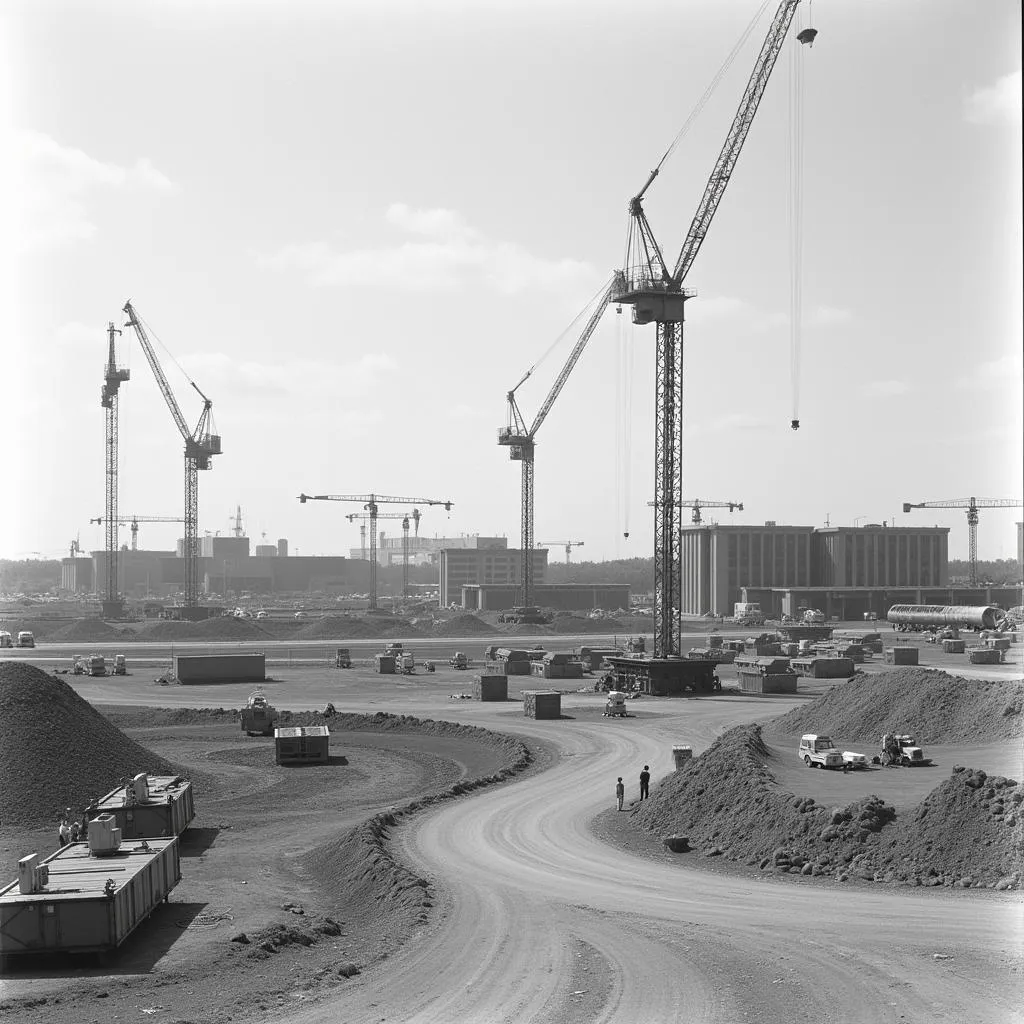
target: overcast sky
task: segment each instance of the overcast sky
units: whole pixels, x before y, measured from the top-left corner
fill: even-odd
[[[99,400],[109,320],[121,328],[127,298],[163,344],[157,351],[190,425],[202,409],[189,377],[211,398],[224,452],[200,478],[200,531],[227,533],[237,503],[253,541],[289,537],[293,553],[336,554],[358,545],[357,506],[296,502],[297,494],[373,492],[453,500],[452,513],[425,511],[422,535],[504,534],[518,544],[520,472],[496,442],[509,388],[549,348],[622,259],[629,197],[636,193],[760,5],[758,0],[359,1],[7,0],[0,15],[5,182],[1,228],[4,327],[0,557],[62,556],[77,535],[85,549],[101,548],[104,493],[104,419]],[[813,50],[788,39],[725,198],[687,282],[699,295],[687,305],[684,459],[685,496],[744,501],[745,512],[718,515],[726,523],[949,525],[951,557],[967,555],[963,512],[901,512],[901,502],[1022,494],[1020,6],[1016,0],[818,0]],[[654,333],[610,309],[537,437],[536,540],[584,540],[578,559],[652,554]],[[183,505],[183,445],[136,339],[126,330],[117,351],[131,371],[121,401],[121,513],[180,515]],[[775,7],[773,2],[696,123],[648,193],[645,208],[670,260],[676,256]],[[804,69],[803,345],[799,432],[791,431],[788,131],[792,58]],[[1014,556],[1016,511],[982,512],[978,553],[987,558]],[[574,339],[568,334],[517,395],[532,420]],[[171,548],[181,529],[154,525],[141,531],[142,547]]]

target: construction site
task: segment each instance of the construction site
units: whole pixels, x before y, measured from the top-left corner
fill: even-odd
[[[344,378],[326,382],[326,362],[303,359],[308,421],[286,407],[292,377],[216,351],[200,326],[189,338],[167,292],[126,271],[140,299],[110,298],[119,315],[92,333],[105,361],[78,457],[104,470],[84,499],[96,503],[91,546],[69,502],[65,552],[36,590],[0,594],[0,1019],[16,1024],[152,1019],[173,1022],[533,1022],[537,1024],[816,1021],[1024,1024],[1024,526],[1017,522],[1017,575],[1005,580],[984,570],[1023,503],[1015,473],[996,474],[979,458],[959,480],[1004,496],[940,498],[914,492],[940,462],[913,476],[892,453],[877,484],[877,457],[837,432],[824,465],[785,447],[821,425],[847,366],[811,383],[802,348],[817,324],[844,321],[821,287],[822,226],[804,221],[805,181],[829,165],[806,151],[807,94],[827,38],[809,1],[765,0],[750,18],[702,14],[717,47],[710,84],[660,99],[660,137],[629,123],[632,187],[601,213],[602,229],[627,210],[624,255],[547,349],[535,339],[475,367],[440,397],[363,338]],[[705,388],[727,396],[727,357],[684,345],[684,323],[702,338],[697,273],[708,267],[711,319],[764,299],[730,298],[729,262],[697,259],[736,196],[748,221],[727,259],[743,264],[743,238],[779,229],[755,211],[779,203],[771,175],[741,176],[764,119],[782,152],[788,284],[785,355],[757,368],[760,407],[737,403],[711,426],[687,417]],[[261,273],[313,269],[316,289],[343,278],[370,288],[360,257],[398,294],[404,273],[425,312],[439,294],[482,319],[449,274],[472,273],[505,300],[552,290],[565,308],[580,294],[571,260],[529,271],[517,246],[491,242],[452,209],[419,210],[395,201],[386,222],[411,234],[386,274],[368,249],[325,258],[325,241],[249,256]],[[97,182],[188,195],[144,158],[130,173],[91,168]],[[614,332],[615,381],[585,377],[592,394],[570,388]],[[882,511],[809,526],[824,495]],[[172,464],[177,502],[140,513],[141,501]],[[208,481],[227,474],[245,499],[229,513],[207,496]],[[650,409],[635,399],[633,339],[643,339]],[[669,177],[677,149],[700,168],[684,190]],[[763,434],[738,465],[720,434]],[[597,447],[614,434],[615,452],[577,466],[572,448]],[[696,497],[690,480],[725,480],[730,498]],[[219,399],[237,377],[253,384],[252,405]],[[911,391],[900,378],[863,391],[879,402]],[[488,458],[509,479],[498,489],[474,445],[486,434]],[[398,421],[401,459],[374,445]],[[781,433],[765,425],[781,397],[790,406]],[[606,434],[588,436],[583,415],[610,420]],[[414,407],[410,379],[429,400],[430,420]],[[818,288],[822,305],[804,317],[804,291]],[[653,202],[664,202],[665,232],[647,217]],[[327,436],[324,415],[345,421],[344,434]],[[580,425],[558,435],[553,424],[571,413]],[[637,161],[645,154],[669,144],[653,168]],[[388,414],[364,416],[369,393]],[[425,271],[420,243],[443,268]],[[247,309],[238,330],[261,330]],[[628,109],[650,106],[653,84]],[[636,494],[634,463],[649,487]]]

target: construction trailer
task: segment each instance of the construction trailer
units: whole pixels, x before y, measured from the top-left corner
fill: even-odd
[[[175,655],[174,660],[174,675],[180,684],[218,683],[225,682],[262,682],[266,680],[265,653],[246,653],[241,654],[187,655]]]
[[[688,693],[710,693],[722,689],[716,673],[717,663],[709,660],[673,658],[632,658],[624,656],[608,658],[616,683],[616,688],[628,691],[634,690],[651,696],[676,696]]]
[[[51,953],[102,953],[119,948],[168,896],[181,879],[178,838],[149,838],[124,844],[110,814],[90,821],[88,841],[64,846],[41,861],[37,853],[20,859],[18,880],[0,890],[0,956]]]
[[[496,652],[496,660],[504,664],[505,675],[531,675],[531,652],[521,649],[499,648]]]
[[[622,656],[625,652],[620,648],[594,648],[586,646],[581,646],[579,652],[579,659],[583,666],[585,671],[596,672],[607,666],[607,658],[614,656]]]
[[[777,633],[783,641],[799,642],[805,640],[815,641],[832,639],[833,627],[826,625],[815,625],[803,623],[785,623],[778,626]]]
[[[503,674],[479,674],[473,677],[473,698],[482,701],[502,702],[508,700],[508,683],[507,676]]]
[[[966,646],[966,642],[961,639],[946,639],[941,641],[941,646],[944,653],[961,654],[965,652]]]
[[[87,810],[87,817],[110,815],[124,840],[146,838],[180,836],[195,817],[193,793],[191,781],[182,776],[151,776],[146,773],[138,773],[127,785],[113,789]]]
[[[758,657],[750,659],[737,659],[740,688],[743,693],[754,694],[767,694],[796,693],[798,676],[790,667],[789,659],[778,657]],[[740,667],[740,660],[746,662]]]
[[[551,652],[545,654],[542,660],[536,661],[531,661],[531,671],[533,675],[541,678],[582,679],[583,675],[583,665],[570,654],[566,653]]]
[[[547,691],[523,691],[523,698],[524,716],[535,719],[559,719],[561,715],[560,701],[561,695],[560,691],[551,690]]]
[[[899,665],[919,665],[919,650],[917,647],[905,646],[900,646],[884,650],[884,664]]]
[[[329,754],[330,734],[327,726],[307,726],[305,727],[280,727],[275,729],[275,760],[278,765],[313,763],[329,763]]]
[[[1004,652],[998,649],[979,646],[975,646],[967,648],[968,661],[972,664],[999,664],[1003,662],[1004,658]]]

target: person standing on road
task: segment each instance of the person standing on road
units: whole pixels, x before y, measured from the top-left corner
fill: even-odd
[[[621,811],[623,808],[624,794],[624,786],[622,777],[618,777],[615,789],[617,811]]]
[[[639,776],[640,786],[640,799],[643,800],[649,798],[649,791],[650,773],[648,765],[644,765],[643,769]]]

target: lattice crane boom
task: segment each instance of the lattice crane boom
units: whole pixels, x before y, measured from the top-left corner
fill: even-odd
[[[903,502],[903,512],[907,513],[914,509],[930,508],[941,509],[965,509],[969,530],[969,584],[974,587],[978,585],[977,562],[977,534],[979,518],[978,511],[983,508],[1017,508],[1024,507],[1024,501],[1017,499],[977,498],[973,496],[967,498],[943,500],[919,503]]]
[[[119,516],[116,520],[116,526],[130,525],[131,533],[131,551],[137,551],[138,532],[140,523],[184,523],[184,518],[180,516]],[[101,524],[105,521],[101,516],[88,520],[92,524]]]
[[[612,282],[600,295],[597,304],[585,322],[580,334],[529,427],[527,427],[516,400],[516,392],[534,372],[532,366],[507,395],[508,407],[508,425],[498,430],[498,444],[509,448],[510,459],[522,462],[521,502],[521,605],[532,606],[533,588],[533,564],[535,508],[535,437],[569,378],[599,323],[618,286],[614,278]]]
[[[370,609],[374,611],[377,607],[377,554],[376,521],[380,517],[379,504],[395,504],[440,506],[449,512],[454,504],[451,500],[445,499],[404,497],[371,493],[363,494],[332,494],[310,495],[302,493],[297,497],[300,503],[317,500],[361,503],[368,514],[370,541],[369,561],[371,582],[370,591]],[[403,523],[404,540],[404,555],[407,562],[408,542],[408,525]],[[412,515],[416,519],[418,533],[418,523],[421,513],[414,509]],[[407,563],[404,584],[408,590]]]
[[[165,401],[185,444],[184,583],[185,607],[192,608],[198,606],[199,596],[198,489],[198,471],[211,469],[211,458],[222,453],[220,436],[212,432],[212,402],[192,380],[190,384],[203,401],[203,408],[195,429],[190,431],[146,331],[129,299],[122,308],[128,317],[127,325],[132,327],[139,341]]]
[[[768,30],[752,72],[673,269],[670,273],[642,206],[643,196],[657,175],[657,168],[649,175],[642,190],[629,201],[630,227],[624,268],[613,281],[613,301],[632,306],[632,320],[638,324],[656,323],[655,480],[655,545],[654,658],[681,657],[682,609],[681,546],[677,514],[682,500],[683,323],[685,302],[694,294],[682,285],[701,247],[726,190],[800,0],[781,0]],[[800,34],[801,43],[813,40],[813,29]]]
[[[540,542],[541,547],[561,546],[564,547],[567,564],[571,562],[571,552],[574,547],[584,546],[585,542],[581,541],[543,542]]]

